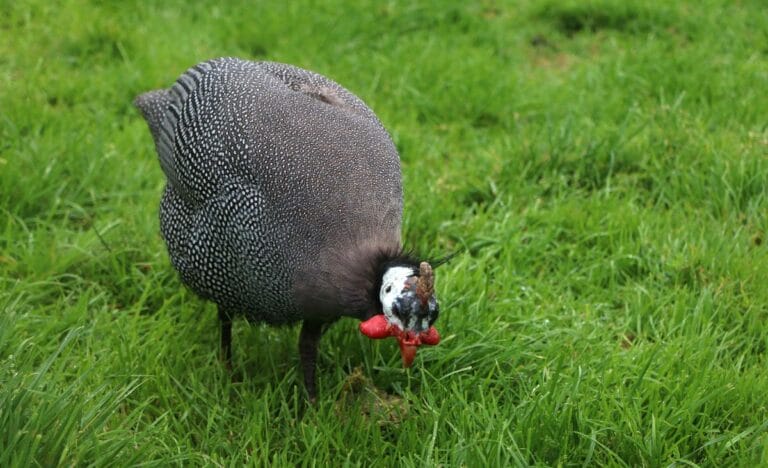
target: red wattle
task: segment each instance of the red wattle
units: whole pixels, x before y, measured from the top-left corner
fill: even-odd
[[[403,340],[399,340],[399,344],[403,365],[403,367],[407,368],[411,367],[415,358],[418,349],[418,345],[406,344]]]
[[[430,345],[437,345],[440,340],[440,336],[437,330],[432,326],[425,332],[420,335],[420,339],[423,344]]]
[[[365,321],[360,323],[359,328],[363,334],[372,339],[382,339],[391,336],[390,325],[383,314],[378,314]]]

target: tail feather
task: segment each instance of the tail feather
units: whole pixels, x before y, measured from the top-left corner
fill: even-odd
[[[170,91],[165,89],[159,89],[139,95],[133,103],[141,112],[148,125],[154,141],[162,169],[171,184],[179,190],[183,191],[183,187],[179,183],[177,176],[176,164],[173,152],[173,131],[169,134],[168,119],[171,96]]]

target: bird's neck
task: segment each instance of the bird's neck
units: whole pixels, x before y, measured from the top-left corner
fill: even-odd
[[[382,277],[387,269],[396,264],[409,265],[417,264],[402,249],[399,242],[386,243],[364,243],[342,251],[326,252],[319,256],[316,262],[298,275],[295,282],[296,296],[304,310],[316,309],[319,316],[334,318],[341,316],[347,316],[365,320],[382,312],[379,294],[382,282]]]

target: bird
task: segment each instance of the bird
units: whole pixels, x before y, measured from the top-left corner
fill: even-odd
[[[433,265],[438,265],[404,248],[401,238],[403,195],[400,155],[384,125],[361,99],[326,76],[288,64],[223,57],[202,62],[186,70],[170,87],[144,92],[133,101],[147,123],[167,182],[159,204],[160,230],[173,266],[188,289],[217,305],[222,360],[232,368],[232,321],[240,316],[251,322],[277,326],[301,323],[298,346],[304,386],[310,401],[317,402],[316,365],[320,338],[329,325],[344,317],[358,319],[360,332],[371,339],[396,338],[404,367],[411,367],[419,345],[438,345],[440,337],[434,325],[439,313]]]

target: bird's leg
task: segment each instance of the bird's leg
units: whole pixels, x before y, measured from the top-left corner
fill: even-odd
[[[231,316],[220,307],[219,307],[218,312],[221,326],[220,341],[221,356],[228,370],[232,370],[232,350],[231,343],[232,321]]]
[[[302,327],[299,338],[299,350],[305,385],[309,400],[312,404],[316,403],[317,397],[315,378],[316,362],[318,351],[318,346],[322,333],[322,323],[308,321],[304,321]]]

